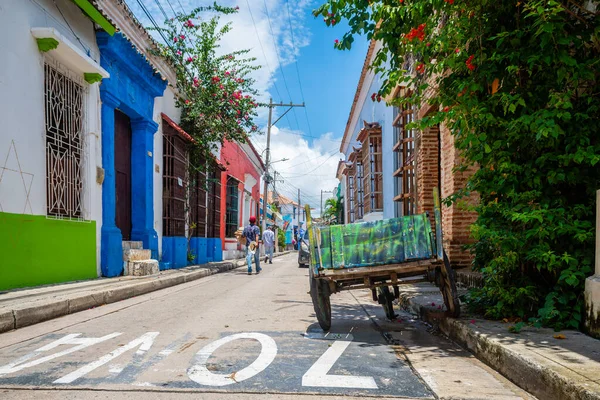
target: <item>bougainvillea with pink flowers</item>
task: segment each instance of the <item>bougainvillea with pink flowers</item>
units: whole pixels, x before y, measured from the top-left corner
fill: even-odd
[[[248,57],[248,50],[241,50],[230,53],[219,53],[220,40],[232,29],[232,24],[219,24],[219,16],[236,13],[238,8],[215,6],[197,8],[189,14],[180,14],[175,18],[167,20],[164,27],[159,29],[160,33],[170,39],[168,44],[160,44],[158,54],[166,59],[173,67],[177,75],[177,82],[172,82],[178,93],[177,106],[182,108],[182,125],[195,140],[195,146],[201,154],[207,155],[225,140],[243,142],[247,139],[247,133],[258,130],[255,121],[258,104],[256,98],[257,92],[253,86],[255,82],[250,73],[259,68],[255,63],[255,59]],[[201,18],[205,15],[210,17]]]

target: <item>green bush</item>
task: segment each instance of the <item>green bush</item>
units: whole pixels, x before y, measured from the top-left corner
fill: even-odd
[[[283,229],[278,229],[277,231],[277,235],[278,243],[280,250],[281,250],[285,249],[286,243],[285,231],[281,230]]]

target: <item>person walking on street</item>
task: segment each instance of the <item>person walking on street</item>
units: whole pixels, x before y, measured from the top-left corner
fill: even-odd
[[[274,248],[275,235],[273,231],[273,227],[271,226],[264,232],[263,237],[263,241],[265,248],[265,264],[268,260],[271,265],[272,263]]]
[[[256,270],[256,274],[260,273],[261,269],[260,264],[259,239],[260,235],[260,230],[256,224],[256,217],[252,216],[249,219],[249,225],[245,227],[243,231],[243,235],[246,239],[246,258],[248,266],[248,275],[252,275],[252,258],[254,258]]]

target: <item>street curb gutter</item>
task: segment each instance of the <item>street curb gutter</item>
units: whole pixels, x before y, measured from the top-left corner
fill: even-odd
[[[418,316],[435,327],[452,340],[470,351],[479,359],[503,375],[521,388],[541,399],[600,400],[600,394],[592,391],[568,377],[569,373],[561,374],[530,359],[519,353],[499,344],[494,338],[479,332],[467,322],[463,320],[442,316],[440,312],[436,312],[423,305],[417,303],[411,296],[401,293],[399,300],[400,307]]]
[[[7,311],[0,313],[0,333],[6,332],[35,324],[96,307],[120,301],[170,287],[204,278],[208,276],[232,270],[246,265],[246,259],[240,259],[183,268],[175,271],[181,274],[173,275],[156,276],[155,280],[136,283],[134,279],[130,285],[113,288],[89,294],[79,295],[75,297]],[[273,255],[277,257],[289,254],[291,250]]]

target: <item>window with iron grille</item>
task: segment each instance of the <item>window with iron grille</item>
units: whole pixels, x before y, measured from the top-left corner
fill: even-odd
[[[351,223],[355,222],[355,201],[354,194],[355,196],[354,178],[355,180],[354,174],[355,172],[353,167],[347,169],[348,173],[347,178],[347,200],[348,204],[347,217],[347,222]]]
[[[395,109],[394,128],[394,134],[395,144],[393,149],[396,154],[394,158],[395,195],[394,200],[396,204],[395,209],[395,213],[397,217],[415,214],[415,130],[406,126],[414,121],[414,111],[412,107],[408,105],[403,106]]]
[[[364,186],[363,165],[361,161],[356,161],[355,180],[355,196],[354,194],[355,202],[355,220],[361,220],[364,216]]]
[[[44,64],[46,152],[46,187],[47,215],[54,217],[80,219],[84,219],[84,139],[85,122],[84,117],[86,87],[84,82],[48,58]]]
[[[207,175],[207,237],[212,238],[220,238],[221,207],[221,170],[215,163],[209,167]]]
[[[190,235],[196,237],[207,237],[207,192],[208,186],[206,168],[206,162],[203,158],[198,160],[196,165],[191,174],[194,178],[190,180]]]
[[[371,133],[367,135],[363,144],[363,152],[362,157],[364,172],[363,180],[364,184],[364,198],[363,202],[366,213],[381,211],[383,210],[382,152],[381,148],[382,142],[381,132],[377,133]]]
[[[186,192],[188,184],[187,168],[188,164],[186,144],[170,125],[164,124],[163,127],[163,236],[185,236],[186,214]]]
[[[226,194],[226,237],[234,237],[235,232],[238,228],[239,220],[238,213],[239,207],[238,180],[230,176],[227,181]]]

